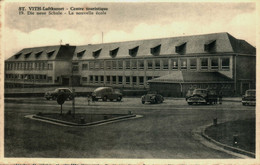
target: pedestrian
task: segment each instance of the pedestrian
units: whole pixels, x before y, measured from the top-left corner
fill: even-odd
[[[222,104],[222,91],[219,91],[219,104]]]

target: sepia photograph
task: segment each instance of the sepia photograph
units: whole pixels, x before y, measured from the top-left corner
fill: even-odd
[[[1,97],[2,143],[1,163],[7,164],[26,163],[51,163],[128,164],[231,164],[259,164],[258,125],[256,94],[257,82],[257,55],[258,34],[259,4],[255,1],[247,1],[194,2],[176,1],[171,2],[147,1],[108,2],[68,1],[53,2],[47,1],[1,1],[1,89],[3,89]]]

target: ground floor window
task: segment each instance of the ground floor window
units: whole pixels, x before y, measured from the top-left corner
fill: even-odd
[[[143,85],[144,83],[144,77],[139,77],[139,85]]]
[[[118,83],[121,84],[123,83],[123,77],[122,76],[118,76]]]
[[[230,69],[230,58],[223,58],[221,59],[222,63],[221,62],[222,65],[222,69],[226,70]]]

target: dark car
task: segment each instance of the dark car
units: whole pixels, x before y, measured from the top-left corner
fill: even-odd
[[[215,90],[203,89],[195,89],[192,94],[193,95],[188,96],[186,99],[186,100],[189,105],[196,104],[208,104],[208,103],[210,104],[217,103],[218,96]]]
[[[60,94],[64,94],[67,99],[68,100],[72,100],[74,95],[72,91],[68,88],[58,88],[53,91],[49,91],[45,92],[45,93],[44,97],[48,100],[53,99],[51,100],[56,100],[57,98]]]
[[[122,97],[122,94],[118,91],[117,91],[110,87],[100,87],[96,89],[95,89],[93,93],[92,94],[92,100],[95,101],[99,101],[97,100],[102,99],[104,101],[110,100],[111,101],[115,100],[117,101],[121,101]]]
[[[145,96],[144,94],[141,98],[142,104],[146,103],[144,102],[157,103],[162,103],[164,100],[163,96],[154,91],[152,91],[148,92]]]
[[[247,90],[245,93],[245,95],[243,95],[242,100],[242,105],[255,105],[256,103],[256,90],[250,89],[252,90]]]

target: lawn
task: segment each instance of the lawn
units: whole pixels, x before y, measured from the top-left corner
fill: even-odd
[[[205,130],[205,134],[217,141],[224,144],[242,149],[248,151],[255,153],[255,137],[256,139],[255,132],[256,131],[255,124],[255,118],[251,118],[251,119],[242,120],[238,120],[224,123],[214,126],[214,125],[209,127]]]

